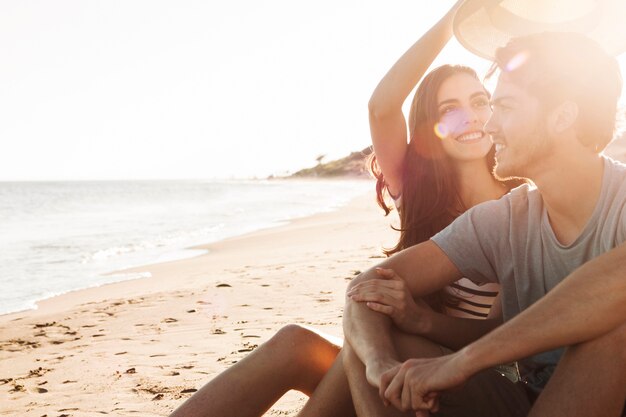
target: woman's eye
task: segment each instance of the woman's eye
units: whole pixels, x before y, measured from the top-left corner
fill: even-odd
[[[475,107],[480,107],[478,108],[486,107],[490,105],[489,101],[485,99],[479,99],[481,100],[477,100],[473,103]]]
[[[445,106],[440,109],[440,113],[443,115],[444,114],[448,114],[455,111],[458,108],[455,106]]]

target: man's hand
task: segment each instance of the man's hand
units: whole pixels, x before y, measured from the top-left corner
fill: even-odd
[[[411,295],[405,281],[391,269],[376,268],[376,272],[382,278],[367,281],[359,284],[352,288],[347,294],[354,301],[366,303],[367,307],[374,311],[388,315],[399,329],[405,332],[415,334],[422,334],[427,331],[430,323],[429,318],[434,311],[424,302],[418,298],[417,302]]]
[[[411,359],[393,368],[382,375],[379,393],[386,405],[390,403],[400,410],[405,412],[411,410],[416,411],[416,416],[428,416],[428,412],[437,412],[439,407],[438,401],[440,392],[462,385],[472,375],[464,368],[459,352],[442,357],[426,359]]]

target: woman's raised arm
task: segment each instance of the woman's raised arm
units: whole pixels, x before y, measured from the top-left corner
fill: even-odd
[[[382,172],[389,192],[394,196],[399,196],[402,191],[402,174],[404,157],[407,147],[407,125],[402,110],[403,103],[437,56],[452,36],[452,22],[455,12],[465,0],[458,0],[450,10],[427,32],[400,57],[379,83],[372,95],[369,102],[369,119],[372,141],[378,165]]]

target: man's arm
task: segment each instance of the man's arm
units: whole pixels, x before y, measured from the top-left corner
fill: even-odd
[[[378,386],[381,374],[398,363],[398,356],[392,343],[390,331],[392,323],[389,317],[371,310],[364,304],[346,297],[346,304],[344,312],[344,336],[366,367],[366,376],[372,385]],[[459,279],[461,275],[459,271],[438,246],[430,240],[400,252],[381,263],[379,267],[392,269],[406,280],[409,291],[413,297],[423,296],[441,288],[450,283]],[[365,281],[380,278],[374,267],[360,275],[349,284],[348,292],[355,286]]]
[[[433,409],[433,394],[455,387],[481,370],[563,346],[569,346],[592,340],[617,329],[626,323],[626,242],[616,248],[586,263],[577,269],[545,296],[529,308],[482,338],[453,354],[441,358],[409,360],[402,365],[391,370],[383,376],[380,388],[381,394],[399,408],[403,409],[407,407],[417,410]],[[413,404],[401,403],[401,398],[404,391],[410,392]]]
[[[373,279],[353,285],[347,294],[352,300],[365,304],[369,309],[389,316],[396,328],[405,333],[418,335],[444,346],[457,350],[478,339],[502,323],[502,313],[500,295],[495,298],[488,317],[484,319],[459,318],[436,312],[422,299],[413,297],[409,290],[405,280],[393,270],[376,268],[380,279]]]
[[[626,242],[608,252],[584,264],[573,272],[543,298],[526,310],[488,335],[464,349],[463,354],[467,357],[466,361],[474,364],[476,371],[559,347],[572,345],[594,339],[615,329],[626,322]]]

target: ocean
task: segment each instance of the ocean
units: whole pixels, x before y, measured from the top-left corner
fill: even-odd
[[[0,310],[2,314],[36,308],[37,301],[72,291],[140,277],[136,274],[106,274],[125,268],[197,256],[206,251],[187,249],[192,246],[211,242],[284,223],[292,219],[335,209],[345,204],[353,198],[373,189],[373,182],[365,180],[212,180],[208,181],[121,181],[99,182],[0,182]]]

